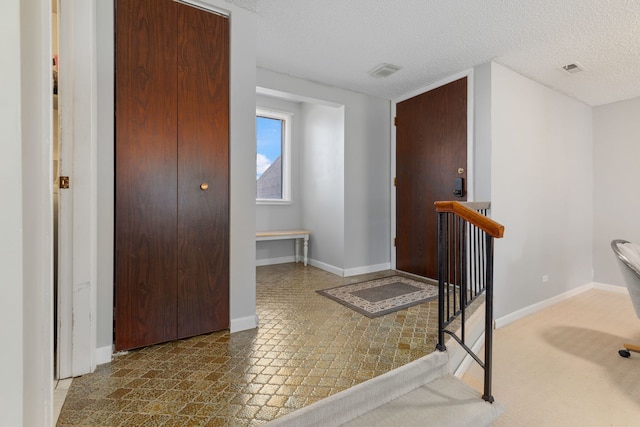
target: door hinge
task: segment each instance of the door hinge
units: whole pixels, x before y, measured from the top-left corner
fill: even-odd
[[[60,176],[59,179],[59,188],[62,189],[68,189],[70,186],[70,178],[67,176]]]
[[[397,116],[395,117],[394,118],[394,126],[397,126],[398,124],[398,120]]]
[[[397,177],[394,177],[393,184],[396,188],[397,186]]]
[[[396,247],[397,247],[397,238],[394,238],[393,241],[393,246]]]

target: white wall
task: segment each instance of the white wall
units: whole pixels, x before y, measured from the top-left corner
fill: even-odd
[[[389,193],[390,167],[390,101],[294,78],[264,69],[257,69],[258,86],[280,93],[293,94],[303,101],[303,119],[307,133],[305,109],[309,112],[319,112],[313,106],[335,107],[344,106],[344,152],[335,160],[344,162],[342,188],[332,190],[344,192],[342,204],[315,204],[314,215],[336,218],[336,210],[343,209],[342,220],[335,224],[335,230],[312,230],[310,257],[321,267],[339,274],[352,274],[389,268],[390,264],[390,197]],[[321,260],[315,257],[326,249],[315,246],[319,242],[313,234],[336,235],[343,246],[339,253],[345,256],[334,262],[338,265],[330,264],[321,254]],[[318,185],[303,165],[301,180],[310,179],[310,184],[301,195],[304,211],[313,209],[304,202],[307,197],[313,197],[314,185]],[[307,227],[306,213],[303,213],[303,227]],[[301,164],[307,155],[303,147]],[[310,146],[305,134],[304,147]]]
[[[23,384],[24,388],[23,403],[23,424],[29,426],[48,425],[52,418],[53,360],[53,211],[52,107],[51,42],[51,3],[35,0],[23,0],[20,4],[21,12],[20,35],[21,57],[19,62],[21,67],[22,149],[22,195],[23,280],[22,284],[23,300]],[[3,343],[4,353],[16,349]],[[13,327],[15,320],[6,323],[3,327]]]
[[[492,143],[491,168],[492,217],[505,226],[505,237],[496,241],[495,256],[495,308],[496,318],[591,282],[593,231],[593,171],[592,112],[591,108],[493,63],[491,70],[492,99],[491,120]],[[542,283],[542,275],[549,275],[549,283]]]
[[[51,148],[50,39],[50,3],[33,0],[8,0],[3,3],[3,12],[0,18],[0,79],[3,87],[0,99],[0,126],[3,131],[3,140],[0,146],[0,180],[3,184],[3,207],[0,211],[0,269],[2,273],[2,297],[0,301],[0,340],[3,350],[0,371],[0,411],[3,425],[20,426],[45,426],[51,423],[51,409],[53,377],[52,338],[52,200],[51,183],[52,161]]]
[[[0,182],[4,183],[3,198],[3,209],[0,209],[0,269],[2,273],[2,298],[0,298],[0,321],[4,327],[0,328],[0,341],[5,349],[12,349],[3,352],[0,373],[3,385],[0,389],[0,409],[4,424],[18,426],[23,425],[23,370],[30,367],[24,363],[23,334],[23,260],[22,159],[20,47],[20,0],[8,0],[3,3],[3,12],[0,16],[0,79],[3,83],[2,97],[0,97],[0,125],[3,135],[3,142],[0,146]]]
[[[230,218],[230,311],[232,332],[256,326],[255,287],[255,156],[255,101],[256,73],[255,62],[256,18],[255,14],[221,0],[201,0],[230,13],[230,72]],[[98,174],[98,190],[99,219],[103,228],[98,236],[98,251],[100,258],[98,269],[98,349],[111,345],[112,339],[113,305],[113,235],[108,231],[113,225],[113,143],[113,75],[110,71],[113,63],[113,13],[107,9],[113,9],[113,1],[98,2],[97,27],[98,63],[101,67],[98,76],[98,139],[99,143]]]
[[[640,97],[594,108],[593,130],[594,134],[594,245],[593,249],[594,281],[617,285],[625,285],[615,259],[609,243],[614,239],[624,239],[640,244],[640,199],[637,188],[640,182]]]
[[[345,213],[344,194],[344,147],[345,143],[344,130],[344,107],[335,107],[306,103],[302,107],[304,125],[303,136],[304,143],[301,164],[303,173],[301,177],[302,215],[303,227],[312,232],[309,247],[309,255],[316,264],[321,263],[320,268],[334,267],[340,270],[344,268],[345,235],[344,220]]]

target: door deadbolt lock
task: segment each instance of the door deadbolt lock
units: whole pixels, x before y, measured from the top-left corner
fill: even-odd
[[[464,195],[464,182],[463,178],[456,178],[454,181],[454,188],[453,192],[454,196],[459,197],[463,197]]]
[[[461,175],[462,173],[463,175],[465,171],[464,168],[458,168],[457,172]]]
[[[209,186],[208,187],[208,183],[203,183],[200,185],[200,189],[204,191],[208,190]]]

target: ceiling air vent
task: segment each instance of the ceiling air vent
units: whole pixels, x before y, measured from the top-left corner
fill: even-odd
[[[584,71],[585,69],[582,65],[576,62],[569,64],[562,67],[562,69],[566,72],[570,74],[573,74]]]
[[[401,67],[394,65],[386,63],[382,63],[369,71],[369,74],[374,77],[379,78],[387,77],[392,74],[401,69]]]

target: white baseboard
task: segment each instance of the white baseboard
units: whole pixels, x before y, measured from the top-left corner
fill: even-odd
[[[611,285],[597,282],[592,282],[593,288],[607,291],[626,294],[628,295],[628,289],[624,286]]]
[[[295,256],[289,256],[285,257],[256,259],[256,267],[263,266],[280,264],[289,263],[295,263]],[[314,260],[310,258],[308,260],[308,264],[334,274],[344,277],[344,270],[334,266]]]
[[[308,260],[308,264],[341,277],[348,277],[357,275],[370,273],[387,270],[391,268],[391,263],[384,263],[373,265],[344,269],[309,258]],[[295,256],[288,256],[286,257],[258,259],[256,261],[256,266],[264,266],[295,262]]]
[[[111,362],[113,350],[112,349],[112,345],[101,347],[100,347],[96,349],[95,353],[95,357],[96,365],[99,365]]]
[[[271,258],[257,259],[256,262],[256,266],[262,266],[279,264],[296,262],[295,261],[295,256],[289,256],[285,257]]]
[[[589,283],[556,296],[524,308],[495,320],[495,329],[499,328],[555,304],[592,289],[597,289],[612,292],[628,294],[627,287],[606,284],[597,282]],[[455,377],[461,378],[473,362],[472,356],[467,355],[454,372]],[[470,348],[477,354],[484,344],[484,331]]]
[[[513,312],[495,320],[495,328],[498,329],[520,319],[563,301],[571,298],[582,293],[593,289],[597,289],[614,292],[624,293],[628,293],[627,288],[595,282],[591,282],[550,298]]]
[[[388,270],[392,267],[390,263],[382,263],[380,264],[372,265],[360,267],[345,269],[344,272],[344,277],[347,277],[364,274],[371,273]]]
[[[258,327],[259,319],[257,315],[251,315],[253,316],[248,316],[240,318],[235,319],[231,319],[230,324],[230,333],[233,333],[251,329]]]
[[[495,320],[495,328],[497,329],[537,312],[541,310],[573,297],[579,294],[587,291],[593,288],[593,284],[589,283],[573,289],[558,295],[523,308],[506,315]]]
[[[524,308],[495,320],[495,328],[497,329],[522,318],[548,307],[592,289],[598,289],[612,292],[623,293],[628,293],[627,288],[594,282],[589,283],[556,296]],[[453,372],[455,376],[461,378],[472,363],[474,362],[470,355],[466,355],[464,359]],[[484,331],[470,348],[477,354],[484,344]]]
[[[317,261],[313,259],[309,259],[308,264],[323,270],[339,276],[344,277],[344,270],[340,268],[336,267],[332,265]]]

